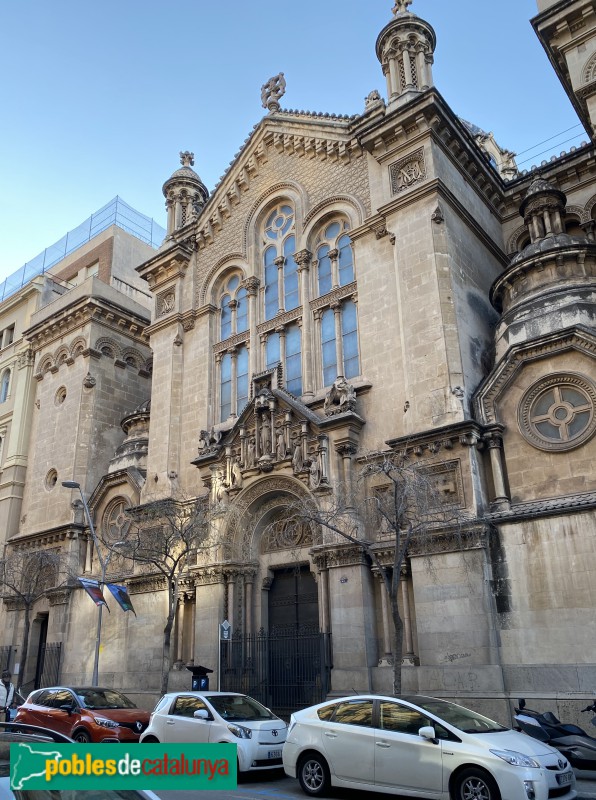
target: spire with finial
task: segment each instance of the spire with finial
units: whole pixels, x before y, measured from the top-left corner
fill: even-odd
[[[435,32],[429,24],[408,10],[413,0],[396,0],[392,10],[393,18],[377,37],[376,52],[386,78],[388,99],[390,107],[394,103],[404,103],[412,99],[413,95],[421,92],[433,85],[432,72],[433,55],[436,43]]]
[[[192,168],[194,164],[194,153],[187,150],[179,153],[181,165],[163,185],[163,192],[166,199],[166,208],[168,212],[167,237],[171,236],[177,230],[190,223],[199,215],[209,196],[209,192],[198,175]]]

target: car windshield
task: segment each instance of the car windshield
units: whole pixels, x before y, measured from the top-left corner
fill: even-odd
[[[81,706],[92,710],[101,709],[120,709],[127,708],[131,709],[136,708],[135,704],[122,694],[112,689],[90,688],[83,688],[79,687],[73,689],[79,700]]]
[[[401,698],[434,715],[445,722],[465,733],[489,733],[509,730],[495,721],[459,705],[438,699],[415,696]]]
[[[278,718],[272,712],[257,701],[247,696],[237,695],[207,695],[206,698],[216,711],[226,720],[247,721],[269,720]]]

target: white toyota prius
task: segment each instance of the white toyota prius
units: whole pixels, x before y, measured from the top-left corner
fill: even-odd
[[[424,696],[398,697],[367,695],[341,698],[292,713],[283,752],[283,766],[288,775],[298,779],[304,792],[312,796],[326,795],[332,786],[443,800],[572,800],[576,797],[574,774],[569,764],[558,751],[522,733],[509,729],[490,719],[454,703]]]

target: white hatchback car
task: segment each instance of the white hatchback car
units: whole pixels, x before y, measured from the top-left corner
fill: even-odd
[[[573,800],[576,796],[574,774],[569,764],[557,750],[454,703],[424,696],[396,697],[370,695],[347,697],[317,705],[292,714],[283,751],[283,765],[287,774],[298,779],[304,792],[312,796],[325,795],[331,786],[446,800]]]
[[[282,748],[286,738],[287,728],[286,723],[257,701],[246,695],[228,692],[189,691],[166,694],[160,699],[151,715],[148,727],[140,738],[141,743],[232,743],[237,745],[238,772],[269,769],[282,766]]]

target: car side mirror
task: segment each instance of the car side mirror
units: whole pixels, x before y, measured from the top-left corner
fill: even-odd
[[[430,726],[424,726],[419,729],[418,734],[423,738],[436,744],[438,744],[438,738],[437,740],[434,727]]]
[[[70,715],[73,712],[74,708],[72,705],[68,704],[64,704],[59,707],[61,711],[62,710],[66,712]]]
[[[203,709],[198,709],[193,714],[194,718],[204,720],[209,720],[210,716],[207,710]]]

